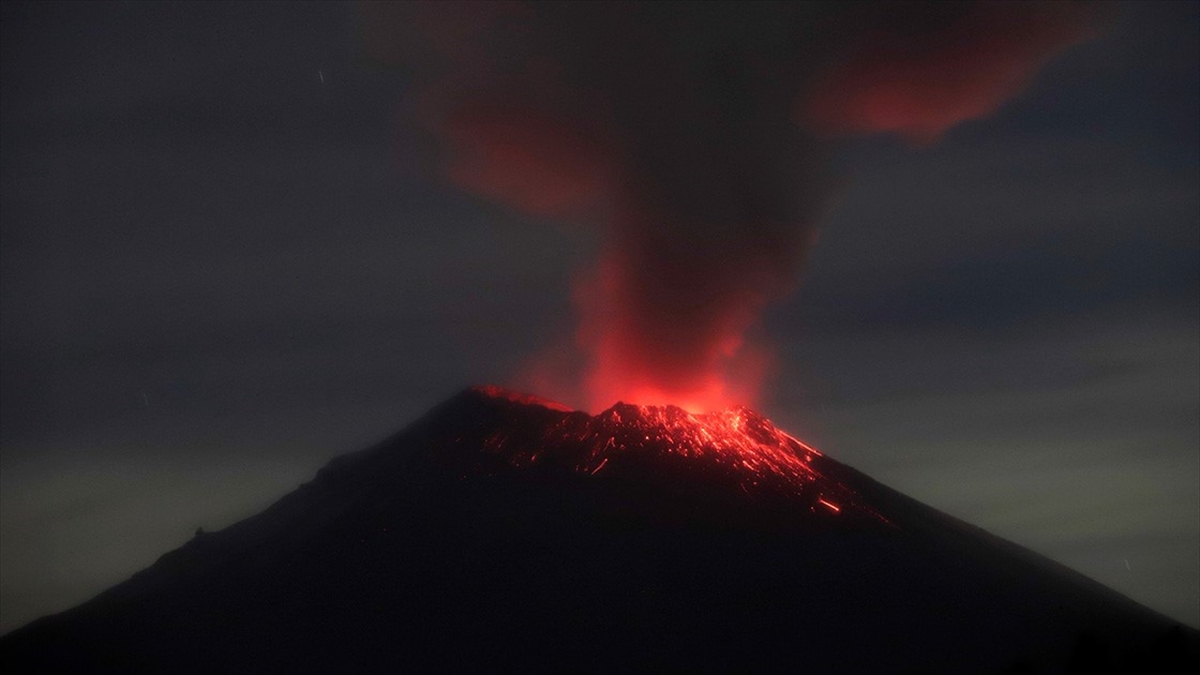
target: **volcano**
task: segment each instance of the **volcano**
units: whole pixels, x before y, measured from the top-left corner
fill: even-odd
[[[41,619],[0,639],[4,672],[124,670],[168,672],[545,671],[639,671],[867,673],[916,672],[1057,672],[1106,664],[1140,672],[1195,666],[1199,635],[1058,564],[910,499],[813,449],[746,408],[695,415],[678,408],[617,404],[595,416],[501,388],[483,387],[463,391],[380,445],[334,459],[314,478],[261,513],[216,533],[202,533],[126,581],[74,609]]]

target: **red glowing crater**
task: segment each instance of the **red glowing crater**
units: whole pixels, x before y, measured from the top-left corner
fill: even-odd
[[[752,497],[765,495],[798,498],[813,511],[835,516],[851,512],[883,522],[887,521],[853,491],[840,473],[845,468],[772,424],[767,418],[745,407],[733,407],[718,411],[694,413],[673,405],[638,405],[619,402],[594,416],[551,401],[493,386],[472,388],[473,394],[518,406],[482,439],[486,454],[516,468],[555,465],[585,476],[645,474],[649,465],[666,476],[698,475],[716,484],[736,489]],[[529,414],[530,407],[542,410],[536,415]],[[536,416],[536,424],[527,421]]]

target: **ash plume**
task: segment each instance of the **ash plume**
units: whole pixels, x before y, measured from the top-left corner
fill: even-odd
[[[885,6],[869,21],[834,63],[817,78],[799,109],[801,121],[821,131],[845,134],[895,132],[918,142],[931,142],[957,123],[986,117],[1026,86],[1042,64],[1066,48],[1095,36],[1104,6],[1064,2],[1022,3],[983,2],[979,3],[902,4]]]
[[[374,57],[405,68],[413,75],[419,119],[440,143],[437,163],[444,176],[461,187],[534,216],[590,223],[603,231],[599,260],[577,278],[577,347],[588,362],[576,392],[546,392],[599,410],[619,399],[649,404],[674,403],[694,410],[753,403],[771,354],[754,332],[764,306],[792,291],[837,183],[826,162],[838,135],[890,132],[927,143],[958,122],[984,117],[1021,89],[1048,58],[1092,34],[1092,6],[1070,4],[848,3],[440,3],[361,5],[365,43]]]

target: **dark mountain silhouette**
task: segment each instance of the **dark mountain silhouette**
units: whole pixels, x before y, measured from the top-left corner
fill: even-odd
[[[910,499],[811,449],[746,409],[694,416],[672,407],[616,406],[594,416],[495,388],[476,388],[452,398],[400,433],[371,449],[336,458],[313,479],[263,512],[221,531],[203,533],[132,578],[72,610],[41,619],[0,639],[0,664],[7,673],[76,670],[199,672],[512,671],[641,671],[865,673],[1084,672],[1191,672],[1200,640],[1197,634],[1060,565]]]

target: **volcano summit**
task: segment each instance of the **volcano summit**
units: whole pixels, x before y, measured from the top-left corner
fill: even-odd
[[[257,515],[216,533],[202,534],[133,577],[73,610],[39,620],[0,639],[0,661],[7,672],[113,669],[162,672],[547,671],[647,671],[867,673],[910,672],[997,672],[1014,666],[1049,672],[1104,662],[1140,672],[1194,663],[1199,636],[1064,567],[914,501],[813,450],[746,408],[696,415],[677,408],[618,404],[594,416],[500,388],[467,389],[374,448],[336,458],[313,479]]]

